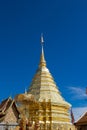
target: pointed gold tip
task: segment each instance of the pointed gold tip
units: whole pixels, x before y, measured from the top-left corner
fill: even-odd
[[[43,34],[41,34],[41,40],[42,50],[41,54],[39,67],[41,68],[42,66],[46,66],[46,62],[44,57],[44,53],[43,44],[44,43]]]

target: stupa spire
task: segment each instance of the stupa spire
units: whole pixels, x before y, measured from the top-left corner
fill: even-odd
[[[54,80],[54,79],[46,65],[46,63],[44,55],[44,41],[42,33],[41,36],[41,48],[42,48],[40,60],[39,67],[36,72],[33,78],[29,88],[27,94],[33,94],[38,104],[35,107],[36,107],[34,111],[34,105],[32,104],[31,109],[29,105],[29,108],[28,108],[30,112],[30,116],[32,117],[34,116],[36,121],[37,118],[38,120],[41,125],[41,130],[43,129],[43,130],[47,129],[52,130],[65,129],[63,130],[70,128],[68,129],[76,130],[72,128],[74,127],[72,126],[71,125],[69,112],[69,108],[72,106],[67,102],[65,101],[60,92]],[[38,114],[33,114],[35,113],[37,113]],[[32,112],[33,110],[33,113]]]
[[[41,39],[40,39],[42,51],[41,54],[39,67],[42,68],[40,67],[46,66],[46,63],[44,55],[44,48],[43,47],[44,43],[43,34],[41,34]]]

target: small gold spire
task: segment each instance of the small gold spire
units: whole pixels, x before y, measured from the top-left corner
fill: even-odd
[[[25,87],[25,94],[27,94],[27,91]]]
[[[41,68],[42,66],[46,66],[46,62],[44,57],[44,53],[43,44],[44,43],[43,34],[41,34],[41,39],[40,43],[41,41],[42,50],[41,54],[39,67]]]

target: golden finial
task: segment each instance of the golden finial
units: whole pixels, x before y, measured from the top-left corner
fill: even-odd
[[[41,34],[41,39],[40,40],[42,47],[42,51],[40,61],[39,67],[46,66],[46,62],[44,56],[44,52],[43,45],[44,41],[43,34]]]

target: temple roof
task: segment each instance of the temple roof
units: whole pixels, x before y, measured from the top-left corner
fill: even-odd
[[[87,124],[87,107],[84,107],[80,108],[73,108],[73,112],[74,114],[75,120],[74,124],[77,125],[83,125]],[[77,117],[77,118],[76,119],[76,117]]]
[[[12,97],[10,97],[6,99],[1,102],[0,107],[0,122],[2,122],[6,116],[8,112],[8,111],[11,107],[14,111],[14,113],[17,117],[18,118],[19,118],[19,114],[20,114],[16,106],[15,101],[10,98]]]
[[[76,107],[78,108],[73,108],[73,110],[72,110],[74,115],[75,123],[77,123],[81,120],[79,119],[83,120],[84,115],[87,113],[87,107]],[[86,119],[86,121],[87,121],[87,120]]]
[[[46,61],[44,56],[44,52],[43,45],[42,43],[42,50],[41,54],[40,61],[38,68],[35,75],[34,76],[34,77],[28,90],[28,93],[30,93],[35,96],[35,98],[37,101],[42,102],[44,99],[47,103],[50,99],[51,102],[57,104],[61,106],[61,105],[63,106],[70,107],[70,104],[64,100],[64,98],[62,97],[60,92],[53,78],[53,77],[50,72],[48,68],[47,69]]]

